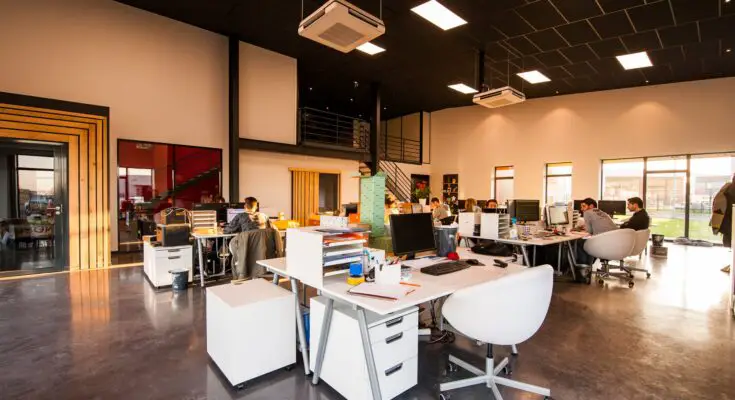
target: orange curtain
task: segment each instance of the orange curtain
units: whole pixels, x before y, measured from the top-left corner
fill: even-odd
[[[297,221],[302,226],[307,226],[312,215],[318,214],[319,206],[319,172],[296,170],[292,170],[292,218]]]

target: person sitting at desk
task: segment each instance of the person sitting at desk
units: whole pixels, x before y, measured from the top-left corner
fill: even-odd
[[[442,204],[438,198],[436,197],[431,199],[432,218],[435,220],[442,220],[442,219],[450,216],[449,212],[446,205]]]
[[[498,201],[495,199],[491,199],[487,201],[486,206],[485,208],[492,209],[497,209],[498,207]]]
[[[595,235],[618,229],[618,228],[610,216],[597,208],[597,202],[593,199],[587,198],[582,201],[580,208],[583,214],[584,224],[585,230],[591,235]],[[592,265],[596,260],[596,258],[590,255],[584,250],[584,246],[577,246],[576,260],[578,264]]]
[[[265,228],[268,221],[268,217],[265,214],[258,212],[258,202],[256,198],[252,197],[247,197],[244,202],[245,206],[244,205],[245,212],[236,215],[229,224],[225,226],[224,231],[227,234],[243,232]]]
[[[482,209],[481,208],[477,206],[477,201],[473,198],[468,198],[465,203],[465,207],[464,212],[481,213]]]
[[[632,229],[638,231],[648,229],[650,225],[650,218],[647,212],[643,207],[643,200],[638,197],[633,197],[627,200],[627,206],[628,210],[634,213],[632,217],[620,226],[621,229]]]

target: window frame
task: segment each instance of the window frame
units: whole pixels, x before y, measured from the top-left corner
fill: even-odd
[[[514,182],[515,176],[515,170],[514,165],[505,165],[501,166],[494,166],[493,185],[493,191],[492,198],[498,200],[497,194],[498,182],[500,180],[508,180],[512,181],[514,195],[515,193]],[[508,177],[498,177],[498,170],[512,170],[512,176]]]
[[[549,187],[548,180],[549,178],[564,177],[569,177],[573,185],[573,162],[569,161],[564,162],[554,162],[545,164],[544,189],[544,204],[548,206],[548,185]],[[571,165],[572,171],[568,174],[549,174],[549,167],[565,165],[566,164]],[[570,193],[570,199],[574,196]]]

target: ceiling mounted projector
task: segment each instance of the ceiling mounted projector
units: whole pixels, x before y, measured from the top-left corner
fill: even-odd
[[[508,86],[496,89],[494,89],[473,95],[473,103],[489,108],[497,108],[520,103],[527,99],[523,93]]]
[[[348,53],[357,47],[385,33],[385,26],[382,20],[343,0],[330,0],[305,19],[299,25],[298,34],[344,53]]]

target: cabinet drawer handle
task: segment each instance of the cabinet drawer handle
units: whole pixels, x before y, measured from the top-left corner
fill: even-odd
[[[180,249],[173,249],[171,250],[167,250],[167,252],[172,253],[179,252],[182,250]]]
[[[398,324],[402,323],[403,319],[403,317],[402,316],[386,322],[386,327],[391,327]]]
[[[171,256],[167,258],[170,260],[179,259],[182,257],[180,256]]]
[[[403,336],[403,332],[396,334],[385,339],[387,345],[388,344],[389,344],[396,341],[401,339]]]
[[[388,376],[389,376],[402,369],[403,363],[401,363],[385,371],[385,375]]]

